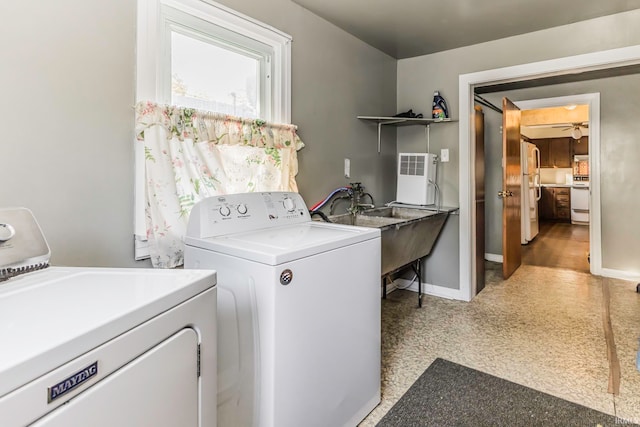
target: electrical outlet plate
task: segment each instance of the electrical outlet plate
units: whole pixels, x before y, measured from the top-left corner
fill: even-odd
[[[349,158],[345,158],[344,161],[344,174],[345,178],[349,179],[351,177],[350,174],[350,160]]]
[[[440,158],[442,163],[443,162],[449,162],[449,149],[441,149]]]

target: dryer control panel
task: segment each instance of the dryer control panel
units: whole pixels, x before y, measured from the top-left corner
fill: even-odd
[[[191,212],[187,229],[187,236],[191,237],[204,238],[219,236],[235,233],[295,224],[311,221],[308,209],[303,199],[297,192],[261,192],[259,193],[245,193],[211,197],[204,199],[196,204]]]

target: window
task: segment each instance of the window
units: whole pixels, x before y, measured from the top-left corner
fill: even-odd
[[[174,31],[171,35],[171,104],[209,111],[213,111],[248,118],[261,118],[269,111],[263,103],[266,96],[263,92],[264,82],[259,78],[265,75],[265,58],[234,51],[224,46],[218,46],[214,43]],[[218,65],[225,64],[224,68]]]
[[[136,100],[177,105],[248,118],[258,118],[277,123],[290,123],[290,36],[274,28],[211,1],[199,0],[138,0]],[[144,213],[144,154],[140,145],[136,143],[135,225],[136,259],[142,259],[149,255],[145,250],[146,232]]]

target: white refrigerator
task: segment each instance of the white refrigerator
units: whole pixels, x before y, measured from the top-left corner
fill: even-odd
[[[540,151],[535,145],[521,140],[521,164],[522,168],[521,209],[521,243],[526,244],[534,239],[539,230],[538,215],[538,202],[541,197],[540,174]]]

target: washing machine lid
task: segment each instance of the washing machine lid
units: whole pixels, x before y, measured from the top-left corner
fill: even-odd
[[[274,227],[209,238],[200,238],[186,237],[185,241],[187,245],[233,256],[269,265],[277,265],[376,238],[380,238],[381,233],[379,229],[332,224],[315,221],[309,221],[305,223],[280,227]]]
[[[172,270],[77,268],[49,267],[48,269],[19,276],[0,283],[0,397],[86,352],[108,341],[165,311],[214,286],[216,282],[216,273],[212,270]]]

